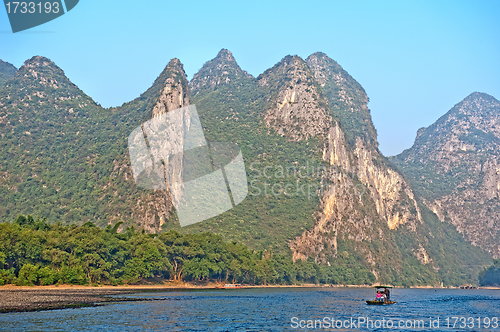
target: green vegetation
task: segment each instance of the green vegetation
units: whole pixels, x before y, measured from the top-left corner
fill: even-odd
[[[46,219],[35,219],[29,215],[19,217],[12,223],[0,223],[0,284],[34,285],[69,284],[135,284],[145,282],[161,282],[165,280],[235,282],[249,284],[296,284],[305,283],[328,284],[372,284],[376,279],[360,254],[364,246],[357,246],[357,250],[352,250],[352,245],[345,241],[339,241],[339,254],[333,266],[317,265],[313,260],[292,262],[289,256],[262,250],[252,250],[236,241],[224,242],[221,236],[209,232],[184,235],[174,230],[167,231],[160,234],[146,234],[131,227],[124,229],[122,233],[117,232],[122,223],[102,229],[89,222],[82,225],[65,226],[60,223],[49,224]],[[457,271],[457,264],[453,261],[441,267],[439,273],[432,273],[413,256],[406,254],[402,260],[397,256],[392,260],[381,254],[378,269],[383,275],[382,282],[403,286],[438,284],[443,281],[445,286],[466,284],[473,270]],[[484,258],[478,254],[479,249],[471,249],[466,260],[470,265],[475,260]],[[382,248],[380,244],[372,242],[373,250],[395,252],[390,247]],[[395,234],[399,242],[404,242],[403,231]],[[483,279],[491,274],[482,271],[480,276],[481,284]],[[500,264],[496,261],[496,277],[500,269]],[[475,263],[476,268],[481,264]]]
[[[305,282],[347,284],[368,284],[374,282],[376,272],[380,281],[397,285],[458,284],[469,282],[482,266],[490,263],[486,254],[468,245],[452,226],[439,222],[430,211],[423,213],[424,222],[416,230],[403,226],[395,230],[389,230],[368,193],[352,203],[355,218],[349,221],[346,215],[338,230],[336,254],[327,257],[331,266],[315,264],[314,259],[292,263],[289,242],[312,227],[318,216],[320,199],[314,190],[323,179],[318,174],[304,177],[285,170],[326,166],[322,158],[325,141],[320,137],[294,142],[279,135],[263,123],[263,116],[274,100],[278,87],[288,77],[277,74],[270,89],[261,87],[255,79],[220,59],[211,60],[199,73],[200,79],[211,80],[210,71],[228,72],[229,79],[218,85],[199,84],[189,102],[196,104],[207,141],[237,143],[243,152],[249,183],[249,196],[235,208],[204,222],[181,228],[174,210],[159,216],[166,204],[163,192],[141,189],[135,185],[128,160],[127,139],[132,130],[151,117],[151,112],[168,80],[189,90],[181,64],[175,61],[170,63],[146,92],[136,99],[117,108],[103,109],[68,80],[61,69],[44,57],[33,57],[0,93],[0,220],[14,220],[19,213],[44,216],[54,224],[31,218],[18,218],[14,224],[0,224],[0,257],[2,282],[23,284],[80,283],[134,283],[146,280],[166,279],[199,280],[225,280],[256,284]],[[365,105],[366,95],[360,85],[335,63],[331,70],[348,78],[343,87],[331,80],[323,87],[315,83],[328,100],[331,113],[345,131],[349,151],[359,137],[376,152],[376,133]],[[420,243],[434,261],[423,265],[416,256]],[[296,184],[305,190],[286,195],[282,191],[286,184]],[[374,161],[380,167],[392,167],[380,154]],[[360,227],[370,236],[360,240],[353,240]],[[133,228],[138,225],[156,234],[147,234]],[[155,224],[140,218],[146,215],[156,218]],[[354,184],[360,183],[355,174],[351,174]],[[160,228],[160,216],[164,221]],[[279,168],[286,172],[280,175]]]
[[[92,220],[102,227],[117,221],[119,215],[127,225],[132,225],[135,204],[147,192],[134,184],[128,162],[127,138],[131,131],[152,115],[144,110],[152,107],[165,79],[171,76],[172,69],[167,67],[150,89],[133,102],[124,105],[119,109],[103,109],[68,80],[63,71],[46,58],[36,57],[27,62],[36,70],[39,80],[33,78],[29,68],[23,67],[6,88],[0,90],[0,99],[4,106],[0,106],[0,118],[5,116],[5,121],[0,121],[0,159],[4,161],[0,165],[0,220],[12,220],[19,214],[31,214],[45,216],[51,220],[58,220],[65,224]]]
[[[17,70],[13,65],[7,62],[0,60],[0,90],[5,85],[6,81],[13,77],[15,74]]]
[[[415,191],[422,197],[430,201],[468,190],[480,191],[483,184],[484,173],[474,171],[479,165],[483,165],[495,157],[500,141],[493,133],[493,129],[485,125],[497,117],[498,109],[495,104],[499,102],[487,94],[473,93],[450,110],[427,128],[421,128],[413,146],[396,156],[390,158],[403,172],[410,181]],[[475,122],[479,121],[480,125]]]
[[[361,85],[351,76],[335,61],[323,53],[317,52],[308,57],[305,61],[309,64],[315,59],[320,66],[322,74],[327,78],[324,85],[321,89],[328,100],[332,116],[338,120],[345,134],[347,144],[354,149],[357,137],[373,146],[377,147],[377,134],[371,118],[370,111],[367,107],[368,99],[365,91]]]
[[[369,284],[375,281],[375,277],[367,270],[355,268],[345,269],[321,266],[312,262],[302,262],[294,263],[287,257],[265,251],[253,251],[236,242],[224,242],[220,236],[211,233],[189,234],[183,235],[173,229],[158,235],[135,231],[133,227],[129,227],[122,233],[117,233],[121,223],[101,229],[89,222],[79,226],[64,226],[59,223],[49,224],[46,219],[35,219],[29,215],[19,217],[12,223],[0,223],[0,285],[13,283],[19,285],[81,284],[134,284],[146,281],[160,282],[166,279],[188,281],[204,280],[253,284],[335,283],[344,284]]]
[[[266,92],[256,84],[255,79],[245,76],[233,80],[231,84],[220,86],[215,90],[200,90],[192,102],[197,107],[206,137],[209,142],[236,142],[242,150],[247,170],[249,193],[243,202],[234,208],[218,216],[182,229],[174,221],[164,225],[163,229],[177,229],[183,232],[197,232],[210,231],[221,235],[227,241],[237,241],[257,250],[271,250],[277,253],[289,255],[288,241],[312,226],[314,222],[314,214],[319,202],[319,196],[313,191],[309,197],[307,189],[309,185],[313,188],[317,188],[321,179],[320,175],[304,177],[306,167],[322,165],[320,150],[316,147],[322,143],[317,139],[298,142],[292,142],[268,129],[261,120],[262,111],[265,107]],[[281,189],[287,184],[294,184],[294,192],[285,195]],[[302,177],[296,174],[293,170],[302,170]],[[297,180],[300,188],[306,188],[303,192],[297,189]],[[280,168],[284,170],[283,174],[279,173]],[[291,171],[287,174],[287,167]]]
[[[479,284],[482,286],[500,286],[500,259],[496,259],[495,261],[494,259],[494,264],[482,270],[479,274]]]
[[[495,257],[499,257],[498,245],[500,238],[498,223],[499,207],[497,195],[498,191],[496,177],[495,160],[498,160],[500,143],[497,133],[496,125],[500,108],[500,102],[488,94],[475,92],[468,96],[428,127],[419,129],[413,146],[390,159],[399,167],[411,184],[417,196],[428,205],[440,213],[441,220],[452,223],[460,227],[463,238],[488,251]]]

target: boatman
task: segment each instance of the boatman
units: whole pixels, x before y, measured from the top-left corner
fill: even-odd
[[[386,301],[390,301],[390,292],[388,288],[385,288],[384,292],[386,299]]]

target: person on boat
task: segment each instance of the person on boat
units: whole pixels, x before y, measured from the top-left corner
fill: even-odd
[[[388,288],[385,288],[384,292],[386,299],[386,301],[390,301],[390,292]]]
[[[376,297],[376,301],[382,301],[382,295],[380,291],[377,291]]]
[[[387,298],[386,299],[386,294],[383,292],[381,292],[381,301],[385,303]]]

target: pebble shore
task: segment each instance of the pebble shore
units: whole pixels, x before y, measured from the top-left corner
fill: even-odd
[[[130,290],[119,290],[94,288],[82,289],[0,289],[0,313],[11,312],[19,312],[71,308],[99,305],[108,302],[135,301],[144,299],[121,297],[113,297],[113,295],[118,295],[130,293]]]

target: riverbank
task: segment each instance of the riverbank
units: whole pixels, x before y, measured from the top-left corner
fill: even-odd
[[[20,312],[72,308],[100,305],[109,302],[119,302],[135,300],[144,300],[142,299],[132,299],[124,297],[116,298],[111,296],[129,293],[128,291],[119,290],[92,288],[63,288],[59,289],[55,288],[29,287],[30,288],[0,287],[0,313],[13,312]]]
[[[4,285],[0,287],[0,292],[3,290],[65,290],[105,290],[130,291],[153,290],[172,290],[195,289],[215,289],[224,286],[224,283],[212,282],[165,282],[161,283],[142,284],[128,285],[100,285],[96,286],[84,285],[65,285],[31,286]],[[304,283],[303,284],[283,285],[279,284],[261,285],[241,285],[245,288],[310,288],[315,287],[320,288],[329,287],[352,288],[361,288],[372,287],[369,285],[336,285]]]

